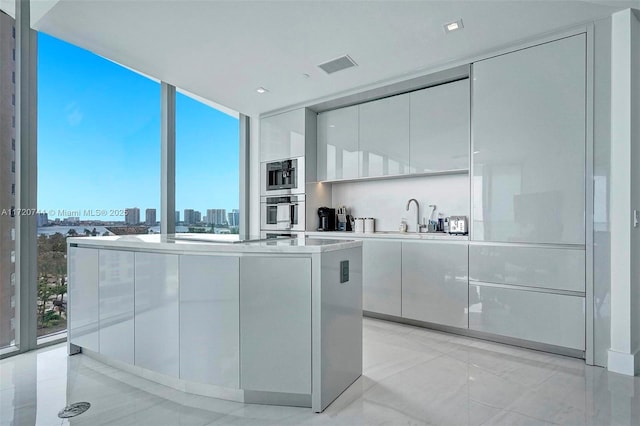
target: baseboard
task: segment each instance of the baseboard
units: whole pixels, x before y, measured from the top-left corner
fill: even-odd
[[[608,370],[617,373],[630,376],[640,375],[640,354],[638,350],[633,353],[627,353],[615,351],[610,349],[608,352]]]

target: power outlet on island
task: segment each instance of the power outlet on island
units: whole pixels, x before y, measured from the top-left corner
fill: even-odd
[[[345,260],[340,262],[340,283],[345,283],[349,281],[349,260]]]

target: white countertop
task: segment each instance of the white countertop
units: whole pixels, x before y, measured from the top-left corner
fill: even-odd
[[[304,233],[309,237],[334,238],[346,238],[363,239],[367,238],[384,239],[396,239],[419,240],[459,241],[468,241],[469,239],[468,235],[452,235],[445,233],[426,233],[404,232],[389,232],[357,233],[350,231],[335,231],[331,232],[315,231],[308,231]]]
[[[98,237],[74,237],[66,239],[69,244],[76,244],[81,247],[110,248],[163,251],[204,252],[237,253],[319,253],[358,247],[362,245],[362,241],[339,239],[327,239],[301,238],[239,241],[239,235],[200,234],[186,234],[154,234]]]

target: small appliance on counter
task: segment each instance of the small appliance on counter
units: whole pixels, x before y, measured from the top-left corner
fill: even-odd
[[[356,233],[364,233],[364,227],[365,219],[363,218],[354,218],[354,226],[353,226],[355,234]]]
[[[466,216],[450,216],[449,219],[449,234],[466,235],[468,234],[468,220]]]
[[[336,213],[335,209],[327,207],[321,207],[318,209],[319,223],[318,231],[336,231]]]

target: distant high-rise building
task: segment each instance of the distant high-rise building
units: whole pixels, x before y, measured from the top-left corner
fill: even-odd
[[[201,221],[201,212],[197,211],[194,211],[194,223],[200,223]]]
[[[134,208],[129,208],[127,209],[127,213],[125,217],[125,224],[130,225],[136,225],[140,224],[140,209],[136,207],[132,207]]]
[[[230,227],[238,227],[239,225],[239,210],[237,209],[232,209],[232,210],[228,215],[228,223]]]
[[[226,209],[207,209],[207,218],[206,223],[210,225],[227,225]]]
[[[37,227],[40,227],[48,225],[48,214],[46,213],[37,213],[36,218],[37,223]]]
[[[179,211],[175,211],[175,222],[176,224],[180,222],[180,213]]]
[[[0,10],[0,208],[10,210],[12,214],[0,215],[0,349],[12,345],[15,341],[15,328],[17,321],[15,314],[16,297],[15,278],[15,242],[12,237],[15,233],[15,220],[12,209],[15,205],[16,162],[15,121],[15,95],[17,91],[15,85],[15,20]]]
[[[156,209],[153,209],[149,208],[145,210],[145,225],[150,226],[155,226],[156,224]]]
[[[185,225],[190,225],[195,223],[195,219],[194,210],[192,209],[184,209],[184,216],[183,220]]]

